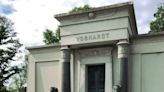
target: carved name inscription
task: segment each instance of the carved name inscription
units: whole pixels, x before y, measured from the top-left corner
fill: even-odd
[[[87,35],[88,34],[76,37],[77,41],[80,42],[90,41],[99,40],[108,39],[110,34],[108,33],[99,33],[95,34],[91,34]]]

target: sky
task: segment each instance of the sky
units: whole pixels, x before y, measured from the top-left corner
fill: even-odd
[[[55,19],[54,20],[54,15],[57,14],[67,12],[76,6],[82,6],[86,4],[88,4],[92,7],[96,7],[108,5],[125,2],[129,1],[133,1],[134,3],[135,12],[137,24],[137,26],[139,34],[147,33],[150,29],[149,28],[149,23],[153,20],[154,20],[153,14],[157,11],[157,7],[161,4],[159,3],[164,3],[164,1],[162,0],[114,0],[0,0],[0,15],[6,16],[10,18],[15,24],[15,30],[18,34],[18,38],[19,38],[21,43],[23,43],[25,47],[34,46],[43,45],[43,33],[47,28],[55,31],[55,30],[60,23]]]

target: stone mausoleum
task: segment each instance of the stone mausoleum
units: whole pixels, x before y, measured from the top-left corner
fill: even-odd
[[[137,29],[134,11],[134,7],[132,2],[127,2],[108,6],[94,8],[84,12],[72,13],[67,13],[55,15],[55,18],[62,24],[60,25],[61,31],[61,41],[60,45],[49,45],[27,48],[31,52],[28,56],[29,63],[28,72],[28,83],[27,92],[56,92],[55,88],[60,92],[164,92],[164,33],[145,34],[139,35]]]

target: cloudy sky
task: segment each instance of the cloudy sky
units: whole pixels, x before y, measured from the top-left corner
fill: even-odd
[[[21,42],[22,43],[26,46],[33,46],[42,45],[43,43],[43,38],[42,34],[45,29],[48,28],[52,30],[55,30],[56,28],[59,24],[59,22],[52,17],[56,14],[66,12],[70,10],[74,7],[77,6],[81,6],[87,4],[88,4],[92,7],[96,7],[118,3],[129,1],[131,0],[0,0],[0,15],[3,15],[9,17],[15,24],[15,31],[17,32]],[[153,14],[157,9],[157,7],[161,4],[159,3],[164,3],[164,1],[162,0],[134,0],[135,11],[138,29],[139,33],[146,33],[150,30],[149,28],[149,24],[153,19]]]

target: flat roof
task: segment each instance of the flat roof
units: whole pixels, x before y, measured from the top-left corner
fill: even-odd
[[[131,1],[128,2],[121,3],[105,6],[99,7],[95,7],[94,9],[94,7],[86,11],[82,11],[70,13],[68,12],[66,13],[56,14],[54,17],[59,21],[64,18],[71,16],[75,16],[85,14],[91,12],[96,12],[104,10],[112,9],[117,8],[128,8],[130,20],[130,24],[134,25],[132,27],[132,31],[136,36],[138,33],[137,27],[135,14],[134,9],[133,2]]]
[[[58,44],[49,44],[51,45],[46,45],[36,46],[26,47],[27,50],[39,49],[46,48],[56,47],[60,47],[62,45]]]
[[[106,6],[98,7],[94,8],[94,7],[86,11],[82,11],[70,13],[69,12],[67,13],[56,14],[54,17],[58,19],[58,18],[63,17],[75,15],[86,13],[90,12],[103,10],[108,9],[116,8],[126,6],[133,5],[133,2],[131,1],[129,2],[127,2],[116,4]]]
[[[160,31],[162,32],[155,32],[151,33],[141,34],[131,37],[133,39],[137,39],[150,37],[156,37],[163,36],[164,38],[164,31]]]

